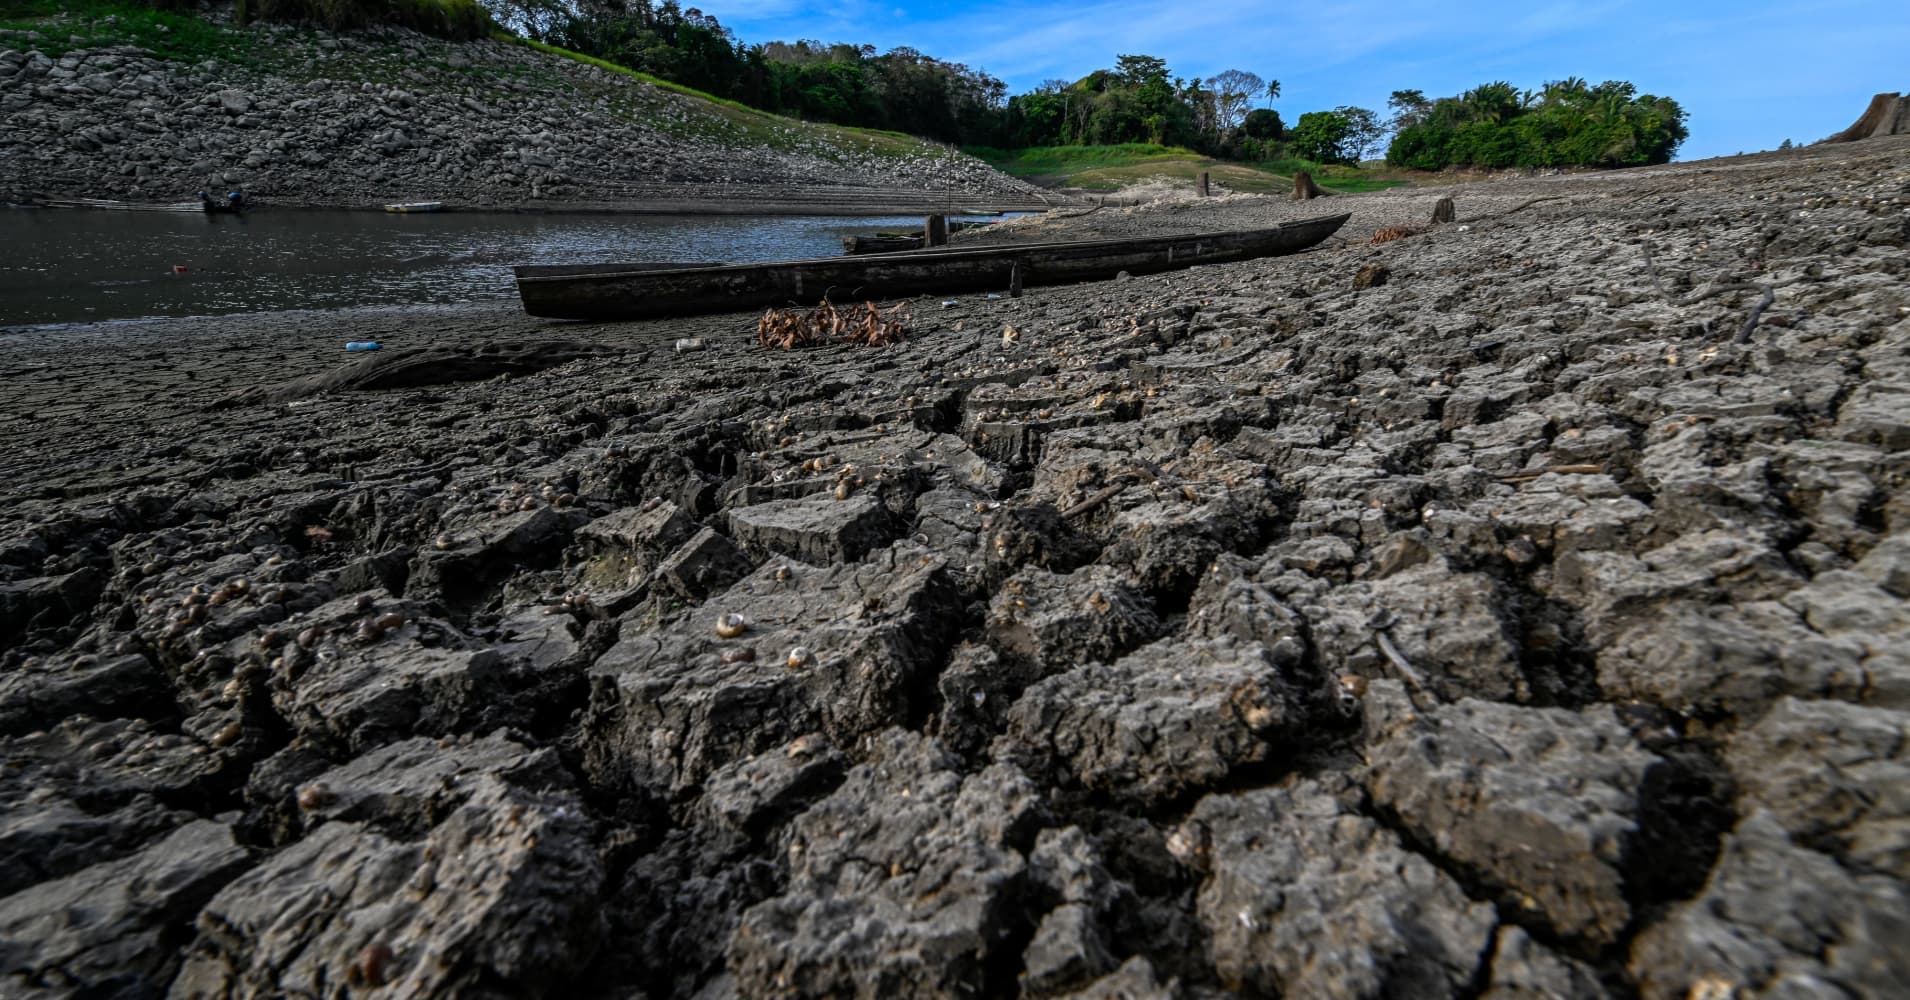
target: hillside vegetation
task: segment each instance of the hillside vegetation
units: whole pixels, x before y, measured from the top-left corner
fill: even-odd
[[[1189,148],[1140,143],[1100,146],[1058,146],[1005,149],[967,146],[965,150],[1005,173],[1047,187],[1077,188],[1090,191],[1110,191],[1159,179],[1191,186],[1203,171],[1217,188],[1239,193],[1266,193],[1292,190],[1292,174],[1299,169],[1311,172],[1322,187],[1344,193],[1384,189],[1410,183],[1397,176],[1379,176],[1350,167],[1295,159],[1265,162],[1231,162],[1203,155]]]

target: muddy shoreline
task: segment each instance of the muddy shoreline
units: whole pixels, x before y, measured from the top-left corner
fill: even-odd
[[[1207,997],[1221,994],[1464,997],[1887,996],[1910,981],[1899,932],[1908,919],[1910,640],[1910,141],[1893,138],[1771,156],[1457,188],[1458,223],[1426,227],[1435,192],[1379,193],[1304,204],[1241,197],[1016,222],[993,240],[1237,228],[1350,209],[1345,239],[1301,255],[1003,297],[914,301],[910,340],[890,349],[761,350],[750,314],[651,323],[549,324],[501,307],[303,313],[7,332],[0,417],[0,974],[10,995],[347,995],[383,985],[402,995]],[[345,340],[390,342],[381,389],[273,391],[339,372]]]

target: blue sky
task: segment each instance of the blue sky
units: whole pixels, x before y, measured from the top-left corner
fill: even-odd
[[[1437,98],[1500,78],[1526,89],[1566,76],[1630,80],[1646,93],[1672,96],[1688,111],[1691,134],[1678,158],[1692,159],[1772,148],[1784,139],[1811,142],[1850,125],[1874,93],[1910,89],[1910,6],[1898,1],[1687,2],[1481,3],[1357,0],[1340,3],[1269,4],[1247,0],[979,0],[965,4],[956,0],[705,0],[697,5],[750,43],[802,38],[872,44],[881,49],[904,45],[989,72],[1019,94],[1050,78],[1074,80],[1128,52],[1161,56],[1177,76],[1207,76],[1234,67],[1281,80],[1284,94],[1275,106],[1290,123],[1302,112],[1351,104],[1381,111],[1393,89],[1415,88]]]

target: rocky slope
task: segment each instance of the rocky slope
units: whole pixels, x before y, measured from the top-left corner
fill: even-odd
[[[754,345],[754,316],[566,327],[483,310],[240,318],[13,334],[0,451],[0,990],[12,995],[633,996],[1734,998],[1902,996],[1910,982],[1910,800],[1910,359],[1910,140],[1461,191],[1459,223],[1372,245],[1372,227],[1425,220],[1430,195],[1358,196],[1348,244],[1298,256],[1004,298],[917,302],[907,344],[780,353]],[[1207,208],[1097,213],[1074,223],[1136,232],[1319,212],[1321,205],[1238,199]],[[342,383],[384,387],[317,395],[285,379],[329,370],[347,338],[395,344]]]
[[[256,199],[279,204],[365,205],[413,198],[473,206],[626,207],[687,201],[734,211],[797,204],[821,211],[1040,205],[1037,191],[949,148],[894,135],[808,125],[676,93],[620,74],[506,42],[451,43],[402,30],[339,36],[261,25],[250,30],[247,61],[180,64],[125,46],[73,51],[52,59],[33,48],[36,35],[0,37],[0,156],[8,164],[0,198],[79,197],[172,202],[202,189],[242,188]]]

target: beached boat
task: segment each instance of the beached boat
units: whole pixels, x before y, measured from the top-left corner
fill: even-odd
[[[1350,216],[1341,214],[1256,230],[1157,237],[975,247],[942,247],[919,251],[753,264],[631,264],[520,266],[514,269],[523,306],[530,315],[566,319],[633,319],[730,311],[815,302],[826,297],[837,301],[896,298],[925,294],[1007,290],[1014,286],[1062,284],[1112,278],[1121,273],[1145,274],[1291,253],[1314,246],[1336,232]]]
[[[386,204],[383,211],[390,213],[399,214],[429,213],[441,211],[444,207],[442,202],[434,201],[423,201]]]
[[[922,249],[926,238],[919,234],[878,233],[873,235],[854,235],[842,237],[842,242],[845,254],[860,255],[908,251]]]
[[[856,255],[906,251],[922,249],[926,241],[924,234],[918,231],[913,233],[891,232],[881,232],[871,235],[852,235],[843,237],[844,254]],[[950,219],[947,224],[950,234],[994,224],[995,219]]]

